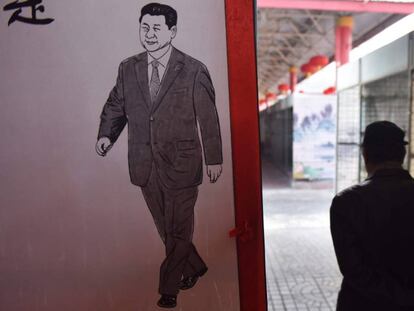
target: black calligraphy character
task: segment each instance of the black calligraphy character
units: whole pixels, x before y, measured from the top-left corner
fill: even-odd
[[[12,10],[16,10],[9,19],[8,23],[9,27],[13,22],[18,21],[25,23],[39,25],[45,25],[50,23],[54,21],[52,18],[38,19],[36,15],[37,11],[44,12],[45,9],[43,5],[38,5],[42,3],[42,0],[28,0],[23,2],[19,2],[19,0],[11,3],[4,6],[3,10],[5,11]],[[22,8],[31,8],[31,17],[20,16],[22,12]]]

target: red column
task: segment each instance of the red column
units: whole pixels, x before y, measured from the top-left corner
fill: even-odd
[[[258,92],[257,86],[254,21],[255,11],[254,0],[226,0],[226,25],[231,124],[233,160],[233,173],[235,201],[236,230],[232,230],[237,236],[238,267],[239,275],[240,311],[267,311],[263,219],[261,179],[260,150],[259,125],[257,101]]]
[[[336,45],[335,58],[337,67],[347,63],[349,60],[349,54],[352,48],[352,39],[353,17],[351,16],[343,16],[338,18],[336,26]]]
[[[295,90],[297,82],[297,68],[295,66],[291,66],[289,69],[290,77],[290,88],[292,94]]]

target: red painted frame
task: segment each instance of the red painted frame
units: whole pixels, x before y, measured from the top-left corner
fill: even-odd
[[[255,7],[254,0],[225,0],[226,8],[226,25],[231,123],[235,198],[236,228],[232,233],[238,234],[237,242],[240,297],[241,311],[263,311],[267,310],[265,267],[264,241],[262,198],[260,153],[257,93],[257,84],[255,38]]]
[[[237,244],[240,298],[241,311],[267,311],[265,264],[263,218],[261,176],[259,127],[258,116],[258,104],[255,39],[255,0],[225,0],[226,8],[226,26],[230,104],[234,179],[236,227],[231,234],[237,236]],[[376,3],[363,3],[355,1],[323,1],[324,5],[320,6],[322,1],[288,0],[258,0],[259,7],[311,9],[316,5],[318,9],[337,10],[406,13],[414,9],[413,5],[403,5]],[[337,6],[341,4],[345,7]]]

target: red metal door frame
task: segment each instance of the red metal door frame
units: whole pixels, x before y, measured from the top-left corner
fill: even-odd
[[[267,311],[264,242],[261,176],[259,128],[258,117],[256,60],[255,41],[255,0],[225,0],[226,8],[226,25],[230,103],[234,181],[236,228],[231,233],[237,237],[237,245],[240,297],[241,311]],[[368,3],[364,1],[332,1],[280,0],[258,0],[259,7],[302,9],[317,9],[355,11],[388,12],[406,14],[414,12],[414,4]]]
[[[229,81],[231,125],[234,179],[236,228],[232,233],[237,236],[238,267],[239,273],[240,302],[242,311],[263,311],[267,310],[264,245],[261,175],[257,91],[256,57],[255,46],[255,7],[254,0],[226,0],[226,25]]]

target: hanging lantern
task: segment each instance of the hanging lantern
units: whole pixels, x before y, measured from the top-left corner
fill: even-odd
[[[322,55],[318,55],[313,57],[312,57],[309,62],[309,64],[310,64],[317,67],[317,70],[319,70],[325,66],[329,63],[329,60],[327,56]]]
[[[275,100],[277,97],[278,96],[274,93],[270,93],[270,92],[266,94],[266,99],[267,101],[271,100]]]
[[[304,76],[308,77],[317,71],[317,67],[316,66],[309,63],[308,63],[306,64],[305,64],[301,66],[301,71],[306,75]]]
[[[286,84],[282,83],[284,84],[280,84],[278,85],[278,89],[282,94],[286,94],[290,89],[289,85],[287,84]]]
[[[337,93],[336,92],[336,88],[334,87],[330,87],[326,89],[323,91],[324,96],[325,95],[329,95]]]
[[[265,111],[263,110],[267,109],[268,105],[267,100],[262,98],[262,99],[259,100],[259,106],[258,104],[259,111]]]

